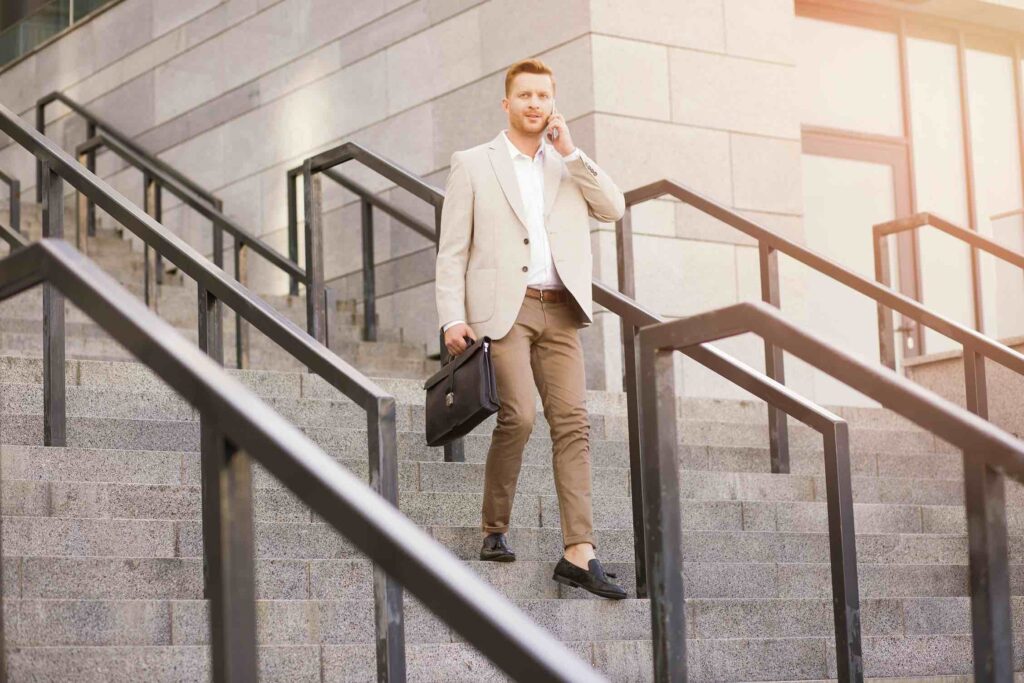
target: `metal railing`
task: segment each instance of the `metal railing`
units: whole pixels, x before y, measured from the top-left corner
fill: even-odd
[[[698,343],[677,349],[717,374],[819,432],[823,439],[834,631],[839,681],[863,681],[862,647],[848,428],[846,421],[708,344]],[[632,501],[634,506],[634,538],[644,539],[634,549],[647,555],[638,565],[646,568],[645,590],[651,597],[652,633],[655,655],[655,681],[677,681],[685,679],[685,650],[681,656],[682,670],[658,661],[659,651],[686,645],[684,635],[675,641],[673,633],[685,634],[683,603],[679,470],[677,452],[649,448],[649,436],[641,434],[640,443],[630,444]],[[638,340],[645,329],[672,324],[624,295],[596,281],[593,285],[593,300],[619,316],[630,338]],[[663,422],[672,414],[671,439],[676,439],[675,387],[647,374],[634,387],[658,380],[658,409],[653,417]],[[646,425],[639,402],[627,399],[628,422]],[[658,505],[661,497],[674,498],[674,514]],[[671,378],[674,372],[670,360],[666,369]],[[653,404],[647,403],[642,407],[650,412]],[[637,529],[638,505],[641,524]]]
[[[89,259],[61,240],[45,239],[0,260],[0,301],[40,284],[70,300],[202,414],[208,433],[204,440],[216,448],[203,454],[205,504],[211,502],[210,526],[203,530],[215,540],[209,560],[211,574],[216,577],[210,621],[214,681],[244,683],[258,680],[255,589],[252,460],[258,462],[385,573],[404,586],[440,618],[510,676],[518,680],[595,681],[603,680],[573,653],[534,624],[507,599],[484,582],[451,553],[314,444],[307,436],[277,413],[120,286]],[[351,379],[352,393],[384,415],[387,428],[370,431],[370,440],[381,439],[394,449],[394,400],[355,373]],[[381,669],[378,680],[405,681],[404,661],[394,661],[394,668]],[[51,326],[47,341],[54,341],[59,329]]]
[[[7,108],[0,104],[0,129],[43,163],[43,237],[63,238],[64,180],[198,283],[198,327],[200,347],[218,363],[223,364],[222,302],[283,349],[367,412],[370,482],[379,494],[396,506],[398,501],[398,484],[394,400],[355,369],[201,255],[70,157],[58,146],[25,123]],[[43,292],[44,322],[43,375],[44,385],[44,443],[50,446],[66,445],[64,310],[63,297],[49,284]],[[376,566],[373,574],[379,668],[383,677],[404,667],[404,624],[401,586]],[[206,472],[225,458],[217,433],[218,425],[201,419],[201,445],[204,482],[211,481],[215,471]],[[203,486],[204,557],[210,558],[218,551],[211,518],[216,508],[217,487]],[[212,598],[221,598],[214,585],[214,578],[207,572],[206,583]]]
[[[16,232],[21,232],[21,224],[20,181],[0,171],[0,182],[8,186],[9,205],[9,227]]]
[[[291,244],[298,245],[297,178],[303,174],[306,191],[306,244],[323,243],[317,232],[322,230],[322,210],[318,171],[358,195],[362,209],[364,311],[370,311],[375,294],[374,277],[372,208],[379,208],[419,234],[436,243],[445,193],[403,168],[351,141],[306,161],[304,165],[288,172],[289,208]],[[839,501],[829,511],[830,546],[833,550],[832,572],[837,651],[845,661],[855,662],[850,680],[860,680],[857,676],[861,654],[860,619],[852,504],[846,422],[710,345],[701,345],[687,350],[687,355],[719,375],[822,433],[827,457],[826,471],[836,473],[827,480],[829,500]],[[627,391],[627,407],[630,430],[630,460],[637,597],[650,597],[653,604],[673,599],[662,592],[649,590],[648,569],[655,560],[649,549],[661,549],[662,527],[648,524],[641,482],[645,466],[641,445],[632,428],[639,420],[637,385],[634,374],[631,391]],[[432,228],[421,221],[373,194],[370,190],[341,175],[333,167],[350,159],[358,159],[435,207],[436,228]],[[641,326],[663,322],[663,318],[646,309],[627,296],[595,280],[592,285],[593,300],[621,318],[624,331],[632,340]],[[316,269],[310,262],[311,252],[307,246],[307,272],[315,273]]]
[[[145,205],[147,212],[160,222],[162,213],[162,190],[166,190],[203,217],[210,220],[215,227],[215,234],[229,233],[233,239],[233,262],[235,279],[245,286],[247,279],[248,252],[253,251],[293,279],[305,282],[305,270],[283,256],[261,239],[253,236],[216,206],[212,205],[185,185],[105,132],[101,131],[77,147],[75,153],[80,163],[85,163],[89,157],[104,147],[144,173]],[[236,315],[236,363],[239,368],[248,367],[248,347],[247,330],[240,315]],[[145,265],[145,293],[156,288],[155,274],[161,269],[153,261],[147,246]],[[77,238],[80,250],[85,251],[85,236],[80,211]],[[147,303],[155,306],[156,298],[146,296]],[[215,255],[223,251],[221,240],[221,249],[215,249]],[[330,307],[325,306],[325,311],[330,312]]]
[[[26,237],[19,232],[8,226],[0,222],[0,239],[8,244],[12,251],[28,245],[29,243]]]
[[[1003,475],[1024,483],[1024,443],[994,425],[885,368],[865,362],[789,322],[771,305],[754,301],[686,318],[642,327],[639,334],[644,454],[653,470],[644,472],[644,496],[653,520],[649,523],[662,525],[667,533],[660,536],[661,547],[649,552],[657,561],[648,568],[655,591],[676,597],[676,602],[666,605],[652,602],[655,680],[684,681],[686,673],[685,618],[683,607],[682,560],[678,547],[681,536],[678,480],[675,467],[678,446],[675,424],[675,396],[672,351],[693,349],[696,345],[748,333],[755,334],[963,450],[966,498],[974,497],[972,489],[985,489],[987,519],[968,518],[968,533],[972,571],[971,585],[975,678],[981,681],[1008,681],[1013,679],[1012,628],[1007,559],[1005,504],[1003,496]],[[838,500],[828,494],[829,515],[844,513],[843,496],[849,495],[840,488]],[[976,580],[975,567],[980,563],[990,570],[981,582]],[[838,660],[841,680],[844,666],[851,669],[857,662]],[[849,459],[837,450],[833,463]],[[836,473],[826,470],[826,479],[836,479]],[[836,561],[836,547],[832,544],[832,562]],[[984,560],[975,556],[979,551],[986,554]]]
[[[983,251],[1001,260],[1024,270],[1024,255],[1007,248],[972,230],[966,229],[929,212],[920,212],[911,216],[874,225],[872,232],[875,276],[877,281],[891,288],[889,237],[906,232],[916,231],[924,227],[931,227],[964,243],[973,251]],[[898,331],[894,326],[892,310],[878,304],[879,342],[883,365],[896,369],[896,331],[912,334],[916,344],[916,355],[925,353],[924,339],[917,325],[912,331],[902,327]],[[983,332],[981,273],[979,269],[979,260],[976,256],[971,258],[971,295],[977,332]],[[919,252],[913,251],[915,261],[914,272],[920,273]]]
[[[914,300],[852,271],[832,260],[785,238],[760,225],[677,183],[666,178],[627,193],[627,221],[632,204],[666,195],[672,196],[736,229],[757,241],[760,256],[762,299],[772,306],[779,307],[777,254],[782,253],[820,273],[872,299],[878,307],[891,309],[962,344],[965,376],[967,410],[987,420],[988,414],[985,360],[990,359],[1019,374],[1024,374],[1024,355],[977,332],[933,312]],[[1005,525],[1002,513],[1002,475],[993,471],[990,478],[974,462],[965,459],[965,477],[969,483],[966,488],[965,505],[968,524],[984,530],[970,535],[970,574],[976,672],[999,670],[1012,671],[1012,662],[1006,659],[1008,652],[1012,654],[1012,643],[992,647],[1003,627],[1000,621],[1009,607],[995,605],[1009,593],[1001,580],[1007,576]],[[782,383],[782,353],[769,338],[765,338],[766,358],[769,376]],[[781,463],[783,453],[781,433],[772,429],[773,444],[777,444]],[[889,357],[883,346],[893,341],[891,337],[880,339],[883,348],[881,358]],[[785,425],[782,416],[776,415],[774,425]]]

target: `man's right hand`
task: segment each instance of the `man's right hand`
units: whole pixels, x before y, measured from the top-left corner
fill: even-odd
[[[464,323],[458,323],[447,329],[444,334],[444,342],[450,356],[457,356],[467,349],[469,345],[462,337],[468,336],[475,342],[477,338],[476,335],[468,324]]]

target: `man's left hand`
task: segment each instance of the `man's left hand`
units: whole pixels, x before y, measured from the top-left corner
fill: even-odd
[[[560,113],[554,111],[549,118],[548,123],[548,132],[558,129],[558,137],[554,140],[549,139],[549,141],[560,155],[565,156],[569,155],[575,150],[575,146],[573,142],[564,118]]]

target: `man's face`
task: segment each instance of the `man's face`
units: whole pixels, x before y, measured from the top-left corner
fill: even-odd
[[[552,111],[554,94],[552,81],[548,74],[519,73],[514,79],[508,96],[502,100],[502,106],[508,115],[509,127],[529,135],[540,135],[546,127],[548,118]]]

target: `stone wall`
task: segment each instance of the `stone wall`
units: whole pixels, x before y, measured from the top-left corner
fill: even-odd
[[[442,0],[125,0],[0,74],[0,99],[29,120],[35,98],[57,88],[94,110],[224,200],[227,212],[279,249],[286,251],[285,171],[308,156],[346,140],[357,140],[443,187],[451,153],[489,140],[507,123],[500,107],[505,69],[516,59],[536,55],[553,66],[558,79],[557,101],[577,141],[626,190],[663,177],[675,179],[796,239],[802,239],[799,122],[793,106],[796,72],[789,47],[794,8],[791,0],[567,0],[563,2]],[[655,201],[634,210],[639,300],[668,316],[682,316],[758,295],[756,251],[747,240],[674,201]],[[432,245],[378,213],[376,247],[382,324],[402,326],[408,337],[436,350]],[[359,207],[353,196],[325,181],[327,275],[346,296],[359,296]],[[590,386],[619,388],[618,321],[602,311],[585,334]],[[615,283],[614,226],[593,223],[595,276]],[[432,211],[360,167],[343,170],[430,224]],[[169,201],[164,222],[208,252],[208,225]],[[83,123],[52,106],[48,134],[70,150],[85,137]],[[140,175],[104,156],[99,169],[113,185],[141,203]],[[687,365],[681,373],[686,394],[739,395],[722,383]],[[27,193],[35,183],[30,160],[20,150],[0,149],[0,167],[21,177]],[[252,284],[259,291],[284,292],[286,280],[253,257],[250,262]],[[757,367],[763,365],[757,340],[744,339],[722,345]],[[800,316],[800,279],[787,273],[785,309]],[[798,389],[813,389],[809,374],[794,366],[789,372]]]

